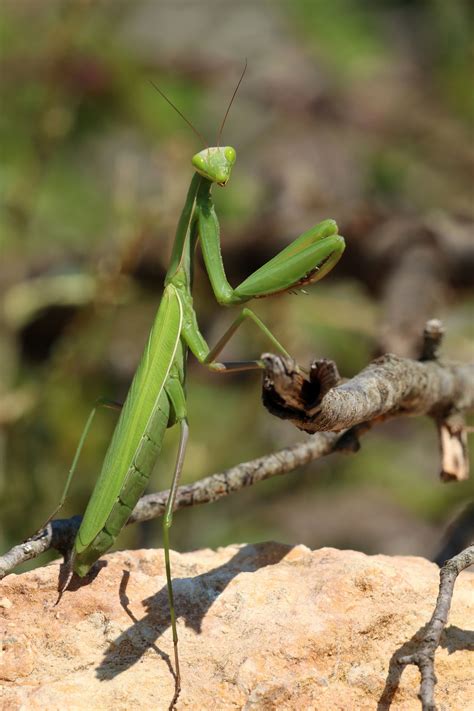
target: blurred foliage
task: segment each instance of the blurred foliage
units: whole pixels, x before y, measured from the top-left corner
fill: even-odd
[[[3,550],[32,533],[55,507],[89,410],[98,395],[124,398],[157,306],[174,230],[191,173],[190,156],[200,148],[189,129],[150,86],[153,79],[207,137],[215,135],[245,56],[250,60],[248,74],[226,126],[225,139],[241,151],[230,186],[215,195],[222,226],[224,260],[233,284],[257,267],[299,231],[330,215],[347,225],[362,205],[375,204],[385,210],[467,210],[472,196],[467,176],[466,127],[474,116],[469,69],[472,52],[472,4],[467,1],[283,0],[277,3],[115,1],[95,3],[84,0],[5,0],[0,10],[1,72],[1,245],[0,286],[4,297],[0,328],[0,444],[1,546]],[[182,549],[272,538],[311,545],[343,545],[370,551],[432,554],[439,528],[453,508],[472,494],[472,483],[448,487],[439,483],[434,427],[420,421],[388,424],[368,435],[357,457],[335,457],[210,506],[178,513],[172,533],[173,546]],[[359,371],[376,351],[381,309],[357,269],[341,266],[307,296],[285,295],[257,303],[256,310],[302,363],[316,356],[334,357],[345,376]],[[188,385],[191,439],[183,480],[190,481],[298,440],[300,435],[259,408],[259,377],[251,374],[217,377],[191,363]],[[63,516],[84,510],[113,428],[115,415],[104,410],[88,441]],[[196,304],[206,338],[214,343],[233,316],[215,304],[202,268],[196,276]],[[445,317],[448,335],[446,351],[452,357],[466,357],[470,301],[455,299]],[[248,325],[228,349],[231,358],[248,358],[268,349],[269,345]],[[160,545],[160,522],[124,531],[118,546]],[[174,460],[178,433],[169,431],[152,489],[167,487]]]

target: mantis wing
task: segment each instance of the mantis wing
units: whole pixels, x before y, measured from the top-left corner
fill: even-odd
[[[174,360],[180,337],[182,324],[182,307],[177,290],[173,285],[168,285],[165,290],[151,331],[140,362],[134,377],[104,460],[100,475],[88,505],[76,539],[75,547],[77,554],[85,549],[102,529],[121,491],[127,475],[157,404]]]

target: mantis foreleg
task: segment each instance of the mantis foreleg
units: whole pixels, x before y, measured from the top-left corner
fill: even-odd
[[[345,243],[343,238],[337,234],[337,224],[332,220],[325,220],[301,235],[272,259],[257,270],[235,288],[229,284],[225,272],[220,249],[220,229],[210,192],[212,184],[209,180],[202,180],[197,192],[196,201],[196,217],[199,236],[205,264],[217,302],[227,306],[274,294],[311,283],[320,279],[335,265],[344,251]]]

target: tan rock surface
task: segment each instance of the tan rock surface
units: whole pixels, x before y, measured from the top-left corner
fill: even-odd
[[[290,709],[324,711],[388,708],[388,697],[393,696],[391,710],[419,709],[417,669],[405,669],[397,690],[386,684],[391,656],[428,621],[437,594],[438,568],[424,559],[365,555],[357,552],[323,549],[312,552],[305,547],[267,543],[172,555],[178,611],[183,688],[177,709],[213,710],[242,709],[246,711]],[[56,607],[57,563],[20,576],[9,575],[0,585],[0,612],[4,636],[4,650],[0,670],[3,709],[86,709],[90,710],[167,709],[174,693],[168,655],[172,656],[172,641],[169,627],[162,551],[144,550],[109,555],[93,581],[66,593]],[[465,711],[474,708],[474,688],[470,655],[474,637],[474,575],[466,571],[458,580],[448,627],[436,656],[437,698],[440,710]]]

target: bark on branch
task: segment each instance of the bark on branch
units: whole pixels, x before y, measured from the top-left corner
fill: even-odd
[[[437,361],[437,353],[443,334],[442,324],[433,319],[426,324],[420,362],[388,354],[376,359],[360,373],[351,379],[343,382],[334,363],[325,359],[312,362],[308,378],[293,360],[269,354],[262,355],[266,368],[263,387],[263,401],[269,411],[281,418],[291,420],[298,428],[310,433],[346,429],[359,433],[388,418],[405,415],[427,415],[433,418],[438,430],[442,461],[441,476],[445,481],[466,479],[468,475],[467,438],[464,414],[474,409],[474,364],[464,364]],[[436,681],[434,666],[435,653],[447,621],[456,579],[459,573],[474,562],[474,546],[470,546],[447,562],[440,571],[440,587],[435,609],[415,652],[397,659],[400,668],[410,664],[418,666],[421,677],[419,697],[424,711],[436,711],[434,696]]]
[[[449,363],[435,360],[417,361],[387,354],[375,360],[356,376],[344,382],[340,377],[335,364],[327,360],[315,360],[310,367],[308,378],[292,359],[265,353],[262,357],[266,367],[263,389],[263,402],[271,413],[283,419],[289,419],[300,429],[309,433],[338,430],[371,425],[389,418],[408,415],[428,415],[434,419],[438,429],[442,454],[441,477],[446,480],[468,478],[468,463],[466,451],[466,431],[463,414],[474,409],[474,364]]]
[[[266,375],[264,385],[264,404],[274,414],[285,419],[289,419],[300,429],[310,433],[321,431],[338,431],[369,421],[378,421],[401,415],[429,415],[435,418],[444,418],[453,412],[464,412],[474,409],[474,364],[441,363],[436,361],[420,362],[388,354],[376,359],[359,374],[343,383],[338,376],[335,364],[326,360],[316,360],[311,365],[309,379],[305,377],[300,368],[290,359],[265,353],[263,359],[266,366]]]

